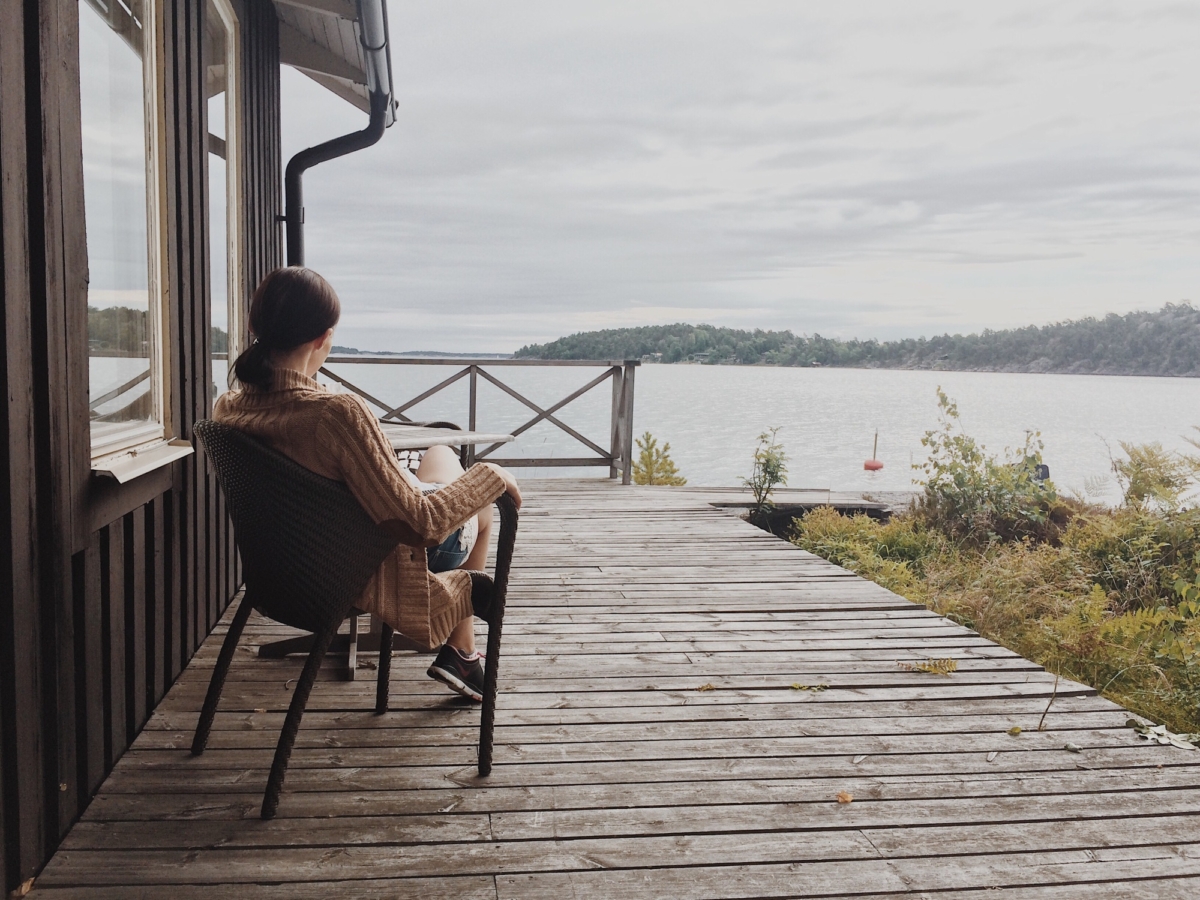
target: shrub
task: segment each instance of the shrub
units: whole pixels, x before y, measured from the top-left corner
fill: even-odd
[[[1155,565],[1120,547],[1099,567],[1095,543],[1072,546],[1085,535],[1095,540],[1098,524],[1075,522],[1060,547],[1026,540],[972,545],[946,539],[914,515],[902,515],[885,524],[864,516],[844,517],[828,507],[811,512],[796,523],[794,543],[911,600],[919,602],[1067,678],[1093,685],[1107,697],[1179,732],[1200,732],[1200,581],[1198,560],[1181,561],[1172,571],[1193,573],[1190,579],[1180,578],[1164,591]],[[1105,589],[1103,582],[1117,567],[1118,558],[1153,572],[1157,603],[1148,607],[1143,596],[1134,601],[1120,589]],[[1118,525],[1116,535],[1130,525]]]
[[[1165,450],[1160,443],[1154,442],[1141,445],[1119,442],[1127,459],[1112,459],[1112,469],[1122,489],[1125,504],[1132,507],[1171,510],[1177,509],[1193,479],[1200,470],[1200,462],[1197,458]]]
[[[1095,511],[1076,517],[1064,533],[1063,543],[1072,550],[1080,566],[1088,572],[1092,581],[1113,597],[1114,607],[1119,612],[1175,603],[1175,585],[1178,579],[1193,580],[1197,569],[1196,555],[1200,552],[1200,511],[1194,509],[1159,513],[1137,507],[1108,511]]]
[[[760,433],[753,457],[753,465],[750,477],[742,479],[743,485],[750,488],[755,500],[755,506],[751,516],[761,519],[766,512],[773,508],[770,497],[774,489],[787,484],[787,456],[777,438],[780,425]]]
[[[926,593],[921,579],[925,559],[937,550],[937,537],[923,528],[910,517],[882,524],[864,515],[844,517],[831,507],[823,507],[814,510],[795,522],[793,542],[804,549],[871,580],[913,601],[924,602]]]
[[[1114,468],[1126,492],[1125,506],[1109,509],[1058,499],[1051,484],[1039,484],[1031,475],[1041,456],[1036,435],[1028,435],[1023,449],[998,461],[958,428],[955,405],[939,390],[943,427],[925,436],[931,452],[923,498],[915,510],[882,523],[864,516],[844,517],[831,508],[814,510],[794,524],[794,543],[912,600],[920,602],[1068,678],[1092,685],[1107,697],[1180,733],[1200,732],[1200,509],[1181,508],[1188,458],[1171,459],[1157,446],[1122,445],[1128,459]]]
[[[1042,445],[1037,433],[1027,432],[1023,446],[1002,460],[987,454],[985,448],[961,430],[957,405],[938,387],[940,429],[927,431],[921,443],[930,450],[927,462],[913,467],[924,472],[924,491],[917,504],[918,514],[931,526],[954,538],[979,545],[994,540],[1017,540],[1025,538],[1054,542],[1071,514],[1071,507],[1059,499],[1052,481],[1036,477],[1042,464]]]
[[[640,456],[634,461],[632,473],[633,481],[640,485],[662,485],[681,486],[687,483],[686,478],[680,475],[676,465],[670,457],[670,443],[664,443],[660,449],[656,440],[648,431],[636,441]]]

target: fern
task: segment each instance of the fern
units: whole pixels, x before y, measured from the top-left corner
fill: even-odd
[[[907,671],[949,676],[958,669],[957,660],[950,658],[934,659],[929,658],[914,663],[898,662],[899,667]]]

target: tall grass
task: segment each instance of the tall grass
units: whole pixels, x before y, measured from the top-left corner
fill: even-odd
[[[959,432],[953,403],[942,395],[943,430],[927,436],[933,451],[925,468],[924,493],[913,509],[884,524],[865,516],[843,517],[831,509],[817,509],[796,522],[794,543],[951,618],[1064,676],[1096,687],[1105,696],[1180,733],[1200,733],[1200,510],[1179,503],[1179,491],[1145,487],[1155,473],[1127,471],[1136,454],[1114,467],[1126,489],[1126,505],[1114,510],[1058,497],[1051,483],[1031,477],[1040,461],[1040,446],[1032,434],[1017,455],[998,461]],[[1165,460],[1170,466],[1191,465],[1186,458]]]

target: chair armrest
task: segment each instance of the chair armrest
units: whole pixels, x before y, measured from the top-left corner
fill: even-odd
[[[491,613],[502,616],[506,599],[508,583],[515,545],[519,517],[516,502],[508,493],[500,495],[496,502],[500,515],[500,526],[498,535],[492,604]]]

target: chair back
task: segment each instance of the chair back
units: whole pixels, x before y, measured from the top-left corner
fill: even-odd
[[[212,463],[227,502],[243,564],[247,594],[254,607],[278,622],[316,633],[345,617],[359,599],[371,577],[399,542],[373,521],[343,483],[319,476],[243,432],[207,419],[197,422],[193,429]]]

